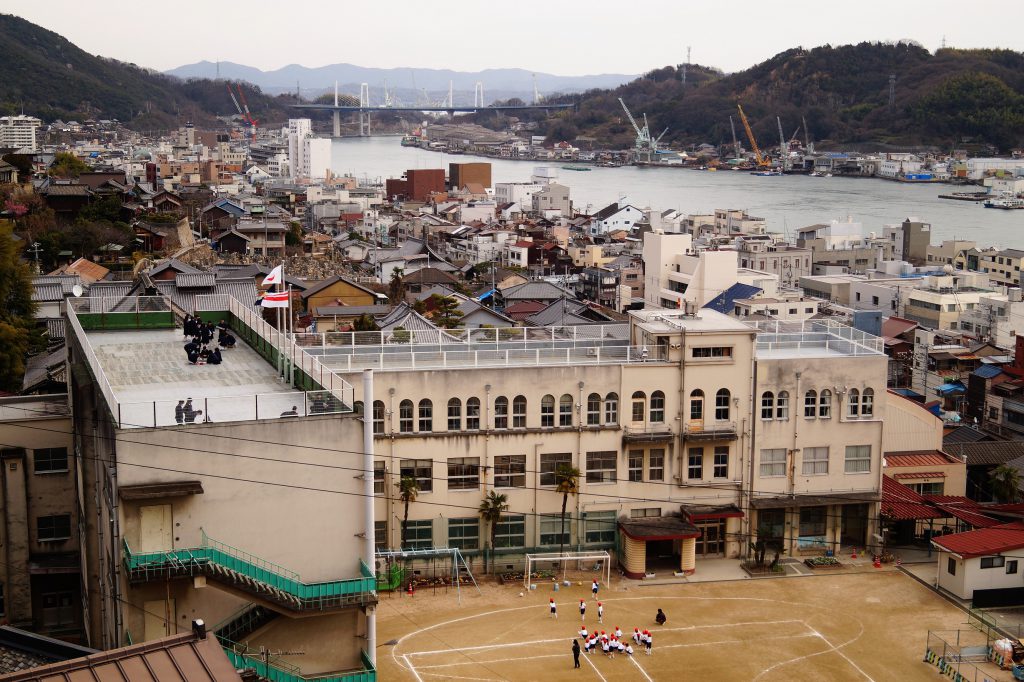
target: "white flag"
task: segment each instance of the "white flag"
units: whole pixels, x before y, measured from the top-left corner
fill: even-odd
[[[265,294],[260,301],[260,305],[263,307],[289,307],[289,297],[290,291],[283,291],[281,292],[273,292]]]
[[[281,284],[283,276],[282,270],[282,266],[279,265],[273,269],[262,282],[262,286],[265,287]]]

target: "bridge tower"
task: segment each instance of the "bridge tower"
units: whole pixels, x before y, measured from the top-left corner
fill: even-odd
[[[359,115],[359,136],[370,136],[371,132],[369,104],[369,88],[368,83],[361,83],[360,88],[360,93],[359,102],[360,108]]]
[[[340,112],[336,109],[332,112],[333,130],[333,137],[337,138],[341,137],[341,129]],[[337,107],[339,103],[338,81],[335,82],[334,101],[334,106]]]
[[[474,106],[483,108],[485,106],[483,85],[481,81],[477,81],[475,85],[474,96]]]

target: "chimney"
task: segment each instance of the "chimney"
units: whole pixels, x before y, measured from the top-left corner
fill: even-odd
[[[201,619],[197,619],[192,621],[192,632],[196,635],[197,639],[206,639],[207,633],[205,622]]]

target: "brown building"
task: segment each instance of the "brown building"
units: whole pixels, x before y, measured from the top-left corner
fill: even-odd
[[[426,202],[432,193],[442,193],[446,190],[444,169],[411,169],[406,171],[403,179],[387,179],[386,184],[386,192],[387,198],[398,197],[413,201]]]
[[[485,188],[492,188],[491,164],[486,162],[473,162],[471,163],[450,163],[449,168],[449,189],[462,189],[468,184],[475,183],[480,185]]]
[[[4,444],[0,454],[0,502],[3,542],[0,546],[0,618],[12,624],[30,629],[34,632],[72,641],[82,641],[83,630],[78,517],[75,501],[76,461],[73,455],[71,422],[66,395],[0,398],[0,441]]]

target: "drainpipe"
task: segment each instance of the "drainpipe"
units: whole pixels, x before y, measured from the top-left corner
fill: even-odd
[[[585,419],[584,403],[583,401],[585,382],[579,380],[578,385],[578,398],[576,404],[577,443],[576,450],[581,472],[583,469],[583,454],[582,441],[583,423]],[[575,501],[577,523],[576,536],[576,551],[582,551],[583,538],[581,496],[577,493]],[[570,523],[570,541],[572,538],[572,526]],[[584,486],[585,484],[585,472],[584,474]]]
[[[790,409],[790,413],[793,418],[793,440],[790,452],[795,462],[799,431],[799,420],[803,419],[804,399],[801,387],[801,382],[802,372],[795,372],[796,382],[796,394],[791,402]],[[789,555],[793,556],[793,549],[794,527],[791,522],[787,522],[787,527],[790,529],[788,533]],[[793,494],[791,479],[786,483],[790,488],[790,493]],[[792,512],[787,508],[786,517],[792,518]],[[797,534],[799,531],[799,514],[798,512],[797,525]]]
[[[366,368],[363,373],[363,470],[364,524],[364,560],[375,580],[376,573],[375,566],[374,481],[374,440],[372,410],[374,400],[373,383],[373,371]],[[367,657],[376,666],[376,636],[375,607],[371,606],[366,609],[366,635]],[[366,406],[370,406],[370,418],[367,419]]]

